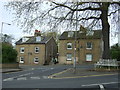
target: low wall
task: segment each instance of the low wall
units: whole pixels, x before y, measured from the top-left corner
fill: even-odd
[[[0,64],[0,68],[5,69],[3,68],[7,69],[6,68],[12,69],[11,68],[17,69],[15,68],[19,68],[19,63],[7,63],[5,64]]]

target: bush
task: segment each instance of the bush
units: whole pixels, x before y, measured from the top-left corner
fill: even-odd
[[[117,43],[115,46],[114,44],[111,48],[110,53],[112,59],[118,59],[116,60],[120,61],[120,48]]]
[[[17,57],[17,52],[14,48],[13,50],[13,46],[11,44],[7,43],[2,43],[2,63],[16,63]]]

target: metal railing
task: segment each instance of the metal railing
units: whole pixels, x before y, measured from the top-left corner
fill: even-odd
[[[96,63],[94,65],[96,70],[96,68],[108,67],[110,70],[110,67],[117,67],[118,70],[119,65],[117,60],[115,59],[101,59]]]

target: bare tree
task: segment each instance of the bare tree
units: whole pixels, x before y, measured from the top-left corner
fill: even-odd
[[[54,0],[52,2],[52,0],[50,1],[42,1],[38,2],[32,1],[31,2],[25,1],[19,2],[15,1],[13,2],[9,2],[6,6],[15,10],[16,20],[20,26],[26,28],[23,30],[28,31],[32,30],[32,28],[37,27],[43,27],[42,30],[48,30],[52,31],[59,30],[62,26],[62,29],[67,30],[69,29],[74,30],[75,28],[76,20],[80,26],[81,23],[82,24],[87,27],[91,29],[97,27],[97,29],[102,29],[103,40],[104,44],[104,48],[102,57],[105,59],[110,58],[109,48],[109,39],[110,25],[108,21],[108,17],[112,16],[114,20],[116,16],[117,18],[117,14],[120,9],[120,3],[118,2],[78,2],[74,2],[64,1],[58,2]],[[76,18],[76,12],[78,12],[77,20]]]

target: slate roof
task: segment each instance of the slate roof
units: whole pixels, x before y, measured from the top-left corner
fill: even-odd
[[[42,37],[41,41],[37,42],[36,41],[36,36],[31,36],[33,37],[29,37],[29,38],[26,42],[22,42],[22,38],[16,42],[16,45],[27,44],[44,44],[51,38],[49,37],[45,37],[47,36]]]
[[[68,40],[75,39],[75,32],[76,34],[76,39],[101,39],[102,37],[102,30],[91,30],[95,33],[92,35],[86,35],[86,33],[82,33],[79,31],[67,31],[63,32],[61,36],[60,35],[59,40]],[[68,37],[68,32],[74,32],[73,36],[72,37]]]

